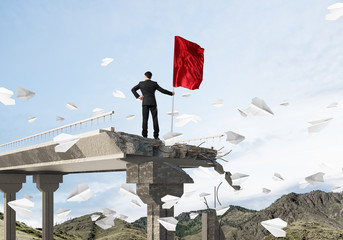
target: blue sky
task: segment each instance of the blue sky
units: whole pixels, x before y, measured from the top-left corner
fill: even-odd
[[[203,119],[198,124],[191,123],[175,130],[184,134],[184,139],[216,135],[231,130],[246,136],[246,140],[236,146],[221,140],[209,140],[205,145],[234,150],[227,159],[229,163],[222,162],[226,170],[245,173],[251,175],[240,194],[235,194],[229,186],[223,184],[222,202],[257,209],[263,208],[282,195],[291,192],[306,192],[316,189],[330,190],[334,186],[343,185],[342,177],[327,177],[325,184],[300,190],[297,183],[305,177],[321,170],[321,163],[340,172],[343,168],[341,143],[343,116],[341,105],[336,109],[325,109],[332,102],[342,103],[343,77],[343,20],[326,21],[327,7],[336,1],[302,0],[192,1],[0,1],[0,86],[15,91],[17,87],[27,88],[38,94],[28,102],[16,98],[16,106],[1,106],[0,142],[4,143],[90,117],[93,109],[97,107],[116,112],[112,124],[117,130],[139,135],[141,131],[141,107],[129,90],[142,79],[145,71],[152,71],[154,80],[167,89],[172,90],[172,75],[174,36],[178,35],[195,42],[205,48],[204,80],[199,90],[191,91],[191,98],[182,98],[181,94],[189,90],[176,88],[175,107],[182,113],[198,115]],[[145,206],[135,211],[126,203],[131,199],[120,196],[117,189],[125,182],[125,173],[94,173],[65,176],[63,183],[55,194],[55,209],[72,208],[71,217],[83,215],[107,207],[128,215],[131,222],[146,213]],[[276,115],[269,117],[254,117],[242,118],[236,108],[246,108],[255,96],[265,100]],[[35,208],[33,219],[18,219],[34,226],[40,226],[41,203],[40,194],[29,176],[17,198],[27,194],[34,195]],[[86,202],[73,204],[64,202],[67,196],[77,184],[87,182],[96,193],[95,197]],[[170,130],[170,118],[166,113],[171,109],[171,97],[157,94],[161,135]],[[334,117],[333,121],[319,134],[312,136],[307,135],[307,120],[316,115]],[[212,191],[213,186],[224,180],[216,174],[212,183],[194,176],[192,170],[188,170],[196,183],[185,188],[199,191]],[[183,200],[175,208],[175,213],[204,208],[204,203],[193,204]],[[274,172],[280,172],[285,178],[284,182],[274,182],[270,179]],[[106,67],[99,66],[104,57],[112,57],[115,61]],[[210,103],[222,98],[225,105],[221,108],[213,108]],[[72,101],[80,108],[76,111],[68,110],[65,106],[68,101]],[[125,99],[114,98],[111,93],[119,89],[126,95]],[[273,190],[268,196],[261,193],[261,187],[268,187]],[[30,125],[27,121],[28,116],[38,116],[37,120]],[[57,114],[66,118],[62,124],[55,121]],[[135,114],[136,118],[131,121],[125,119],[126,114]],[[285,107],[278,105],[284,100],[289,100],[290,105]]]

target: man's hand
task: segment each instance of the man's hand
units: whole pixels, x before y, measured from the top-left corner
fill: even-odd
[[[140,100],[142,101],[144,97],[145,96],[140,96],[139,99]]]
[[[175,92],[172,92],[172,96],[176,95],[175,94]]]

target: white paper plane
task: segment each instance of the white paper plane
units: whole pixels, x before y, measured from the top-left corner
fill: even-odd
[[[275,237],[284,237],[286,236],[286,232],[283,230],[282,229],[286,227],[287,227],[287,222],[286,222],[279,218],[274,218],[276,219],[272,219],[264,221],[261,222],[261,225],[265,228]]]
[[[33,198],[33,196],[26,194],[25,193],[24,197],[29,200],[32,200]]]
[[[35,92],[33,92],[29,90],[22,88],[17,88],[17,97],[23,100],[28,100],[35,96]]]
[[[183,114],[175,118],[177,119],[176,126],[179,127],[185,126],[187,124],[192,121],[192,122],[196,123],[202,120],[201,119],[199,116],[187,114]]]
[[[212,103],[212,107],[213,106],[218,108],[223,106],[223,99],[220,99],[216,100],[216,101]]]
[[[137,200],[133,199],[132,199],[130,203],[131,205],[131,206],[139,208],[141,208],[141,205],[139,204]]]
[[[119,90],[117,90],[112,93],[112,94],[114,97],[121,98],[126,98],[125,94],[121,91]]]
[[[246,181],[249,176],[250,175],[239,173],[233,173],[231,177],[233,187],[234,186],[239,186],[245,181]]]
[[[174,217],[165,217],[163,218],[159,218],[158,221],[166,230],[167,228],[167,231],[174,231],[176,230],[176,226],[178,222]]]
[[[120,188],[119,193],[124,196],[130,195],[133,196],[137,196],[134,190],[130,185],[126,184],[122,184]]]
[[[107,58],[103,58],[101,64],[101,66],[105,66],[104,67],[108,65],[112,62],[113,62],[113,60],[115,59],[111,58],[105,57]]]
[[[192,196],[196,191],[186,191],[188,192],[184,192],[182,196],[182,197],[186,197],[187,198]]]
[[[289,104],[290,103],[286,100],[285,100],[279,104],[282,106],[288,106]]]
[[[183,134],[181,133],[173,132],[169,132],[164,135],[163,136],[165,146],[171,146],[180,141],[183,136]]]
[[[66,105],[67,108],[71,110],[78,110],[78,107],[72,102],[68,102]]]
[[[184,93],[180,96],[185,97],[190,97],[192,95],[188,92]]]
[[[172,208],[175,204],[177,204],[180,199],[180,197],[175,196],[171,195],[167,195],[163,197],[162,196],[161,201],[165,203],[162,206],[163,209],[168,209]]]
[[[272,176],[273,180],[278,181],[284,181],[283,177],[278,173],[274,173],[273,178]]]
[[[308,132],[311,133],[315,133],[319,132],[323,129],[330,123],[333,118],[319,118],[321,119],[317,119],[313,120],[307,122],[311,124],[311,125],[312,126],[308,127]]]
[[[254,98],[253,98],[251,103],[250,106],[244,111],[246,112],[256,116],[267,116],[274,115],[274,113],[272,111],[268,106],[262,99],[256,97]]]
[[[117,218],[122,220],[125,221],[128,219],[128,216],[121,214],[119,214],[119,216]]]
[[[127,120],[131,120],[135,118],[135,115],[130,114],[129,113],[126,117]]]
[[[333,192],[338,193],[342,192],[343,191],[343,187],[337,186],[335,187],[333,187],[332,190]]]
[[[208,193],[200,193],[199,196],[201,198],[212,195]]]
[[[31,208],[35,207],[34,206],[34,203],[28,199],[26,198],[22,198],[24,199],[20,199],[8,202],[8,205],[19,215],[24,218],[28,218],[32,217],[32,212]]]
[[[103,211],[103,215],[108,216],[115,216],[116,215],[116,211],[112,210],[108,208],[104,208],[102,209]]]
[[[266,188],[262,188],[262,192],[266,194],[268,194],[272,191],[271,190]]]
[[[56,212],[58,218],[63,219],[67,217],[67,216],[71,211],[70,209],[66,209],[62,208],[63,209],[58,209]]]
[[[79,141],[79,138],[75,136],[68,134],[62,133],[57,136],[53,138],[53,141],[59,144],[56,146],[55,147],[55,152],[66,152],[74,145]]]
[[[228,209],[229,211],[230,206],[219,206],[216,208],[216,212],[217,216],[221,216],[227,212]]]
[[[198,168],[193,171],[193,172],[196,176],[210,179],[213,179],[213,175],[208,168],[207,168],[200,166]]]
[[[92,110],[93,114],[93,116],[98,116],[104,113],[104,109],[100,108],[96,108]]]
[[[190,213],[190,219],[195,219],[199,214],[200,213]]]
[[[94,215],[91,215],[91,220],[94,221],[98,220],[101,216],[96,214],[92,214]]]
[[[179,111],[175,109],[174,109],[173,113],[172,111],[170,111],[166,114],[175,116],[179,115]]]
[[[247,117],[247,114],[244,110],[238,109],[239,112],[242,117]]]
[[[333,102],[326,107],[328,108],[334,108],[338,107],[338,102]]]
[[[88,185],[88,183],[84,183],[82,184],[78,184],[72,192],[68,197],[67,200],[68,202],[72,202],[77,201],[77,202],[86,201],[91,198],[94,194],[89,188]]]
[[[245,138],[245,137],[237,133],[230,131],[226,132],[227,137],[226,140],[227,141],[228,141],[233,144],[238,144],[244,140]]]
[[[63,117],[57,116],[56,117],[56,121],[61,122],[65,120]]]
[[[13,95],[13,91],[9,90],[5,88],[1,87],[0,90],[0,102],[4,104],[5,105],[15,105],[15,100],[11,98]]]
[[[311,175],[305,178],[305,179],[309,184],[314,185],[314,186],[324,182],[324,178],[322,177],[326,174],[322,172],[318,172],[318,173]]]
[[[102,219],[95,222],[95,224],[104,230],[106,230],[114,226],[114,218],[113,216],[109,216],[107,217]]]
[[[37,117],[30,116],[29,118],[28,116],[28,121],[29,123],[33,123],[37,118]]]
[[[336,3],[334,4],[329,6],[328,9],[330,13],[326,15],[326,20],[336,20],[342,16],[343,16],[343,3]]]

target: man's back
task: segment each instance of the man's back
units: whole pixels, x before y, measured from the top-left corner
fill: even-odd
[[[157,105],[155,95],[156,90],[158,90],[163,93],[165,94],[172,95],[172,92],[171,92],[160,87],[157,82],[150,80],[145,80],[140,82],[138,82],[140,83],[133,88],[132,87],[132,91],[136,97],[137,99],[139,96],[136,92],[139,88],[141,91],[143,96],[144,96],[142,105]]]

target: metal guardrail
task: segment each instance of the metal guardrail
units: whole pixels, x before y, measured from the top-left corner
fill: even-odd
[[[186,140],[182,140],[177,143],[189,142],[194,141],[198,141],[210,139],[220,138],[225,136],[223,133],[222,135],[212,136],[199,138],[195,138]]]
[[[4,147],[27,140],[37,137],[52,133],[58,131],[68,128],[70,128],[74,126],[81,125],[84,123],[88,122],[92,122],[92,121],[103,117],[104,118],[108,116],[112,116],[114,114],[114,110],[110,112],[106,113],[89,118],[76,122],[66,125],[50,130],[40,133],[27,137],[13,141],[3,144],[0,145],[0,147]]]

